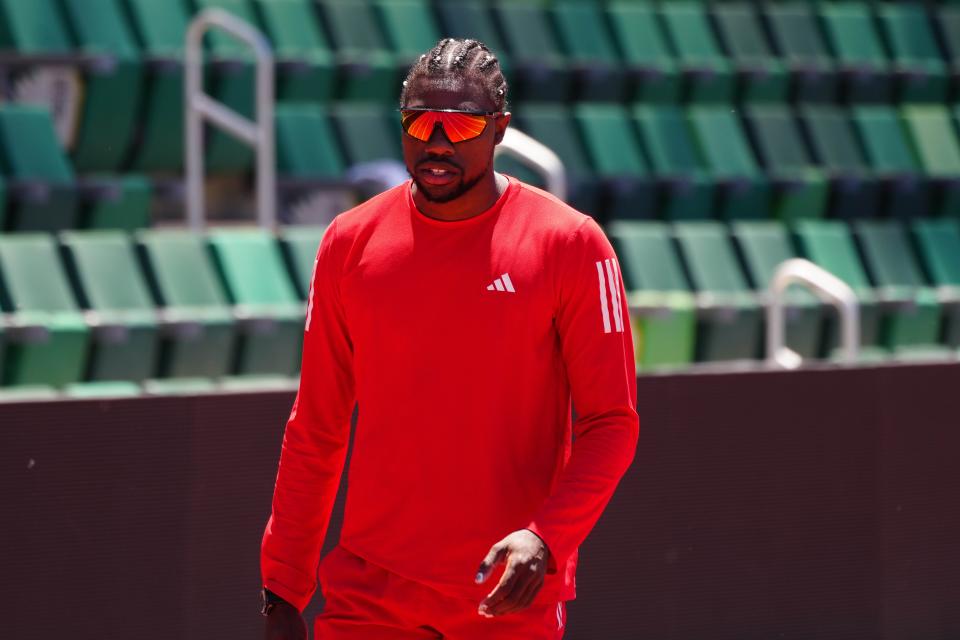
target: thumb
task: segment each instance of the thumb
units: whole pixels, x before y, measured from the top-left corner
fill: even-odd
[[[507,554],[507,547],[501,543],[497,543],[490,550],[482,562],[475,577],[475,581],[478,585],[484,583],[489,577],[493,567],[502,562],[505,558]]]

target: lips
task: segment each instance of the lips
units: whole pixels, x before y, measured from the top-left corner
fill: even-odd
[[[460,173],[460,169],[451,163],[435,161],[426,161],[418,164],[417,171],[417,175],[421,181],[432,186],[440,186],[453,183],[458,177]]]

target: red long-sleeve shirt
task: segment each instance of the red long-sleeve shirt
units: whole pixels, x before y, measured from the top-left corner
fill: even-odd
[[[511,178],[505,192],[490,209],[466,220],[442,221],[427,217],[414,206],[409,181],[337,216],[322,236],[308,308],[300,386],[285,432],[271,515],[263,538],[261,564],[264,585],[302,610],[314,593],[319,556],[345,459],[354,402],[359,408],[340,545],[399,575],[479,602],[492,587],[473,583],[478,566],[492,545],[509,533],[527,527],[544,539],[559,570],[548,575],[538,600],[573,598],[578,547],[592,528],[633,457],[639,430],[632,337],[617,258],[597,222],[544,192]],[[571,396],[578,418],[571,426]]]

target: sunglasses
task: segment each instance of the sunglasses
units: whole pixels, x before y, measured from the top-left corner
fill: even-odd
[[[413,108],[399,110],[401,114],[401,126],[407,134],[420,141],[427,142],[438,124],[443,128],[445,134],[452,144],[475,138],[482,134],[488,123],[487,117],[499,117],[503,112],[497,112],[444,109]]]

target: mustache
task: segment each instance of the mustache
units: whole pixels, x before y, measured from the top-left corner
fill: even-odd
[[[415,169],[419,169],[424,164],[430,162],[430,163],[447,165],[461,172],[462,172],[462,167],[455,163],[445,158],[432,156],[428,156],[416,162]]]

